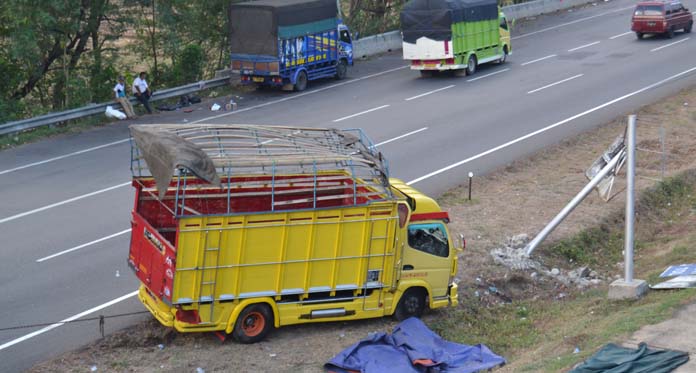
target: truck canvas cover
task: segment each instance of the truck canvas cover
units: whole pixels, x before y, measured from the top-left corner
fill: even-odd
[[[260,0],[251,2],[236,3],[230,4],[229,15],[229,23],[231,47],[231,54],[238,54],[278,56],[278,39],[287,39],[337,28],[337,18],[338,10],[335,0]]]
[[[497,19],[498,15],[497,0],[411,0],[406,4],[401,12],[401,24],[404,42],[415,43],[417,39],[424,37],[434,40],[443,41],[452,39],[452,24],[460,22],[473,22],[486,20]]]

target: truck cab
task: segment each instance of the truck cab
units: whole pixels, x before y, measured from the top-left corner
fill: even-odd
[[[348,66],[353,66],[353,49],[351,33],[349,27],[343,23],[341,21],[338,26],[339,38],[339,59],[345,60]]]
[[[448,213],[442,210],[435,200],[409,186],[399,179],[391,178],[390,183],[406,200],[409,206],[410,214],[402,232],[403,236],[401,240],[403,244],[400,261],[400,270],[398,282],[399,288],[406,289],[425,289],[429,308],[435,308],[458,303],[457,287],[454,281],[457,271],[457,264],[458,254],[463,248],[456,245],[448,230],[449,217]]]

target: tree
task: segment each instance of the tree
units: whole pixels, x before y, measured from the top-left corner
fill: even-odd
[[[5,65],[9,72],[2,71],[4,76],[9,73],[15,78],[8,82],[3,82],[8,87],[1,93],[3,100],[18,102],[27,101],[41,83],[52,82],[50,92],[52,105],[55,110],[68,106],[70,102],[67,86],[73,79],[88,80],[90,75],[77,70],[81,68],[80,63],[84,55],[94,51],[97,55],[93,60],[96,65],[95,69],[101,70],[102,59],[99,55],[106,40],[112,40],[120,35],[122,29],[116,7],[108,0],[45,0],[39,3],[27,0],[4,1],[0,11],[0,18],[3,24],[0,30],[0,44],[3,48],[0,52],[0,68]],[[105,23],[110,23],[109,33],[102,38]]]

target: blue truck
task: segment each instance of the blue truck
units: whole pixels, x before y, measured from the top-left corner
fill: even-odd
[[[350,30],[341,21],[336,0],[259,0],[231,4],[229,10],[229,22],[232,72],[239,73],[242,84],[281,87],[285,90],[302,91],[306,89],[308,81],[324,78],[342,79],[346,77],[348,67],[353,65],[352,44]]]

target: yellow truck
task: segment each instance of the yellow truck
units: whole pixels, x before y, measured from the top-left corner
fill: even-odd
[[[362,131],[245,125],[175,125],[135,126],[131,126],[133,184],[135,191],[129,264],[141,282],[139,299],[162,324],[182,332],[213,331],[243,343],[259,342],[274,328],[290,324],[360,319],[393,315],[398,319],[421,315],[425,309],[457,304],[457,285],[452,281],[457,272],[458,241],[452,238],[447,228],[448,216],[435,201],[401,181],[388,177],[388,163]]]

